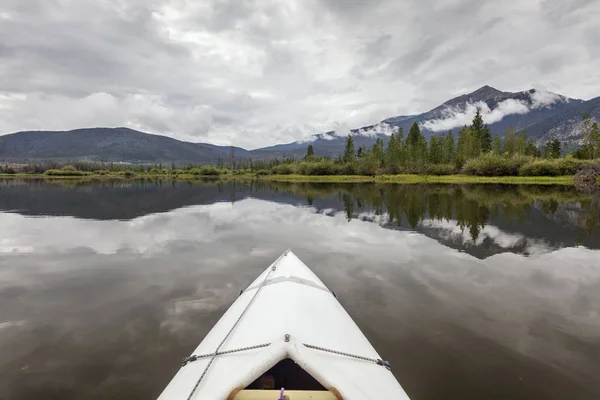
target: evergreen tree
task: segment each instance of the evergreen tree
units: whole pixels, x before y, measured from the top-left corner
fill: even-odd
[[[406,144],[403,131],[403,128],[399,128],[398,132],[396,136],[396,157],[398,169],[406,165],[407,161],[406,148]]]
[[[350,133],[346,140],[345,148],[343,157],[343,161],[347,163],[352,162],[355,160],[355,149],[353,137]]]
[[[419,143],[421,136],[420,128],[418,124],[415,122],[411,127],[408,134],[406,141],[407,146],[415,146]]]
[[[561,142],[557,139],[556,139],[551,142],[552,159],[553,158],[560,158],[561,152]]]
[[[407,155],[410,163],[410,168],[411,172],[415,172],[422,167],[427,157],[427,143],[425,139],[422,135],[419,127],[416,122],[412,125],[407,137],[406,142]]]
[[[589,148],[588,149],[588,145],[584,144],[578,149],[573,153],[573,156],[578,159],[583,159],[581,160],[589,159],[589,156],[591,152]]]
[[[597,122],[594,122],[591,127],[590,130],[590,138],[591,146],[593,147],[592,154],[593,157],[596,158],[600,156],[600,133]]]
[[[485,125],[481,114],[480,108],[477,108],[476,114],[473,119],[470,127],[471,129],[472,130],[478,134],[483,131]]]
[[[543,152],[544,158],[552,158],[552,152],[551,143],[552,142],[548,141],[544,144],[543,148]]]
[[[513,128],[509,127],[506,132],[505,137],[504,143],[503,150],[506,155],[511,156],[516,153],[517,143],[517,135]]]
[[[492,137],[491,132],[487,124],[485,124],[481,132],[479,139],[481,147],[481,152],[483,153],[487,153],[491,151],[492,147]]]
[[[357,158],[362,158],[363,154],[364,148],[363,146],[360,146],[357,151]]]
[[[479,107],[477,111],[472,121],[470,128],[473,136],[471,145],[471,157],[477,157],[481,153],[483,144],[484,136],[486,136],[486,141],[489,133],[489,148],[491,148],[491,133],[489,132],[489,128],[486,129]],[[487,147],[487,141],[486,144]]]
[[[492,149],[493,153],[498,155],[502,154],[502,145],[501,138],[498,136],[494,136],[492,144]]]
[[[442,163],[449,164],[454,162],[455,155],[456,149],[455,151],[454,137],[451,129],[446,135],[444,141]]]
[[[396,137],[394,133],[392,133],[388,141],[388,144],[385,150],[384,160],[385,166],[391,170],[392,169],[396,166],[397,160],[395,159]]]
[[[310,144],[307,148],[306,158],[313,156],[314,156],[314,150],[312,144]]]
[[[561,149],[561,144],[559,140],[555,139],[556,140],[548,141],[544,146],[544,157],[546,158],[555,159],[560,157]]]
[[[455,165],[460,170],[464,164],[470,157],[469,139],[470,135],[470,130],[465,126],[459,131],[458,136],[457,150],[456,154]]]
[[[384,158],[384,143],[382,139],[378,137],[373,145],[371,150],[373,154],[373,156],[377,161],[379,168],[382,164],[383,166]]]
[[[518,154],[525,154],[525,152],[527,144],[527,134],[526,130],[523,130],[516,140],[515,149],[515,153]]]
[[[438,144],[438,140],[437,136],[432,136],[430,140],[429,147],[429,163],[433,164],[437,164],[441,162],[440,161],[441,155],[437,153]]]
[[[393,134],[391,135],[386,148],[384,158],[385,165],[391,173],[399,173],[401,168],[402,156],[402,142],[403,136],[402,129],[400,129],[397,135]]]
[[[588,159],[595,159],[594,139],[592,137],[592,123],[590,118],[588,114],[584,112],[582,115],[583,121],[583,139],[584,145],[588,150]]]
[[[541,152],[535,144],[533,140],[534,139],[529,139],[529,140],[525,148],[525,155],[537,157],[541,157]]]
[[[459,133],[459,141],[458,145],[459,149],[458,151],[463,162],[469,160],[469,159],[478,157],[481,153],[480,142],[479,138],[477,137],[477,133],[470,128],[465,126]]]
[[[403,147],[405,144],[404,139],[403,128],[399,128],[398,133],[396,137],[397,144],[401,147]]]
[[[446,140],[445,135],[441,135],[437,136],[433,136],[430,142],[429,157],[429,162],[433,164],[440,164],[444,163],[445,151],[445,142]]]

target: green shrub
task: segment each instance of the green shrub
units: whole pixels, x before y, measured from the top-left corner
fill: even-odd
[[[560,175],[557,163],[552,160],[547,160],[536,160],[531,162],[524,165],[520,168],[519,174],[523,176],[556,176]]]
[[[213,166],[205,166],[201,168],[200,169],[200,175],[207,176],[216,176],[220,175],[220,170]]]
[[[358,173],[358,169],[356,164],[354,163],[346,163],[341,165],[341,174],[344,175],[355,175]],[[365,172],[367,169],[369,168],[365,168]]]
[[[297,163],[296,168],[296,173],[300,174],[301,175],[311,175],[309,174],[310,166],[315,163],[311,162],[308,162],[304,161],[306,162],[301,162]]]
[[[375,175],[380,166],[380,162],[375,157],[367,156],[358,161],[356,167],[354,168],[359,175],[366,175],[368,176]],[[352,174],[347,174],[350,175]]]
[[[90,172],[78,171],[78,170],[71,166],[66,166],[68,167],[64,167],[61,169],[50,169],[45,171],[43,175],[52,176],[82,176],[89,175],[92,173]]]
[[[263,170],[265,169],[256,171],[256,176],[263,176],[271,174],[269,170]]]
[[[429,165],[426,167],[426,171],[425,171],[427,175],[438,175],[436,176],[445,175],[450,175],[454,173],[455,171],[454,165],[450,164],[432,164],[434,165]]]
[[[519,171],[521,166],[533,160],[532,157],[516,155],[512,157],[507,157],[491,154],[486,154],[477,158],[469,160],[465,163],[462,172],[467,175],[490,176],[514,176],[519,175]]]
[[[294,174],[294,169],[292,165],[290,164],[282,164],[273,168],[275,174],[282,175],[287,175]]]
[[[574,175],[582,169],[589,166],[593,165],[595,163],[591,160],[580,160],[576,159],[571,156],[566,156],[568,157],[562,158],[557,160],[559,169],[560,175]]]
[[[218,176],[221,174],[221,170],[213,166],[203,166],[201,167],[195,167],[190,169],[186,171],[181,172],[181,173],[186,174],[191,174],[197,176]]]
[[[590,161],[576,159],[572,157],[568,157],[560,159],[543,159],[537,160],[524,164],[520,169],[519,174],[523,176],[559,176],[574,175],[583,168],[592,164]]]
[[[303,175],[324,176],[333,175],[337,175],[342,173],[342,166],[334,163],[330,160],[321,159],[320,161],[312,162],[307,162],[305,161],[296,163],[295,168],[296,173]]]

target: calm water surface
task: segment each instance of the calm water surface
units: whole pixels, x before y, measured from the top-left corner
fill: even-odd
[[[145,182],[63,183],[0,181],[0,399],[153,399],[161,392],[178,368],[246,285],[289,246],[332,290],[382,356],[392,362],[393,372],[412,399],[600,399],[600,196],[566,187],[506,186],[432,186],[324,185],[265,183],[201,183]]]

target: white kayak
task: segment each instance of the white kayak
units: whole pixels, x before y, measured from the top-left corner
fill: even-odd
[[[243,291],[183,365],[160,396],[158,400],[185,399],[219,400],[280,399],[298,400],[309,399],[333,400],[338,399],[358,400],[408,399],[407,395],[379,355],[332,293],[300,259],[289,250],[282,255]]]

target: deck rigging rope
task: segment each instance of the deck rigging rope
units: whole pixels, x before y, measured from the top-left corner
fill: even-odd
[[[386,367],[386,369],[391,370],[391,366],[389,362],[381,359],[370,358],[362,356],[349,353],[343,352],[322,347],[303,343],[304,346],[308,348],[321,351],[344,356],[361,360],[375,363],[382,366]]]
[[[198,355],[192,355],[185,358],[182,364],[182,367],[186,365],[190,362],[193,362],[197,360],[209,357],[214,356],[224,355],[234,353],[267,347],[272,343],[265,343],[263,344],[257,345],[228,350]]]
[[[191,392],[187,398],[187,400],[191,400],[193,396],[205,375],[219,353],[220,349],[230,336],[241,320],[250,306],[253,302],[264,285],[271,273],[276,270],[276,266],[278,262],[281,258],[277,259],[269,269],[265,277],[251,299],[242,312],[229,331],[225,336],[221,342],[217,347],[214,353],[210,354],[211,358],[209,362],[202,373],[200,377],[194,386]],[[283,256],[287,256],[288,252],[287,250]],[[260,347],[265,347],[261,345]]]
[[[301,344],[308,348],[321,351],[356,359],[364,361],[372,362],[385,367],[391,371],[390,362],[380,359],[371,358],[340,351],[305,343]],[[271,345],[271,343],[265,343],[263,344],[245,347],[213,353],[210,353],[198,355],[192,355],[184,359],[182,367],[186,365],[190,362],[209,357],[223,355],[267,347]]]

